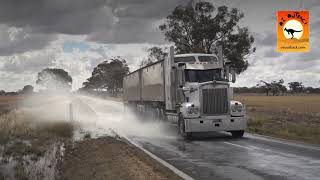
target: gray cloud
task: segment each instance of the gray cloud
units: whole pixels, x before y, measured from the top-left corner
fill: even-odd
[[[305,63],[313,63],[315,66],[316,64],[320,65],[319,60],[320,55],[319,48],[315,48],[315,46],[310,52],[302,53],[291,53],[284,58],[287,62],[288,64],[292,61],[299,62],[300,64]]]
[[[275,32],[267,31],[268,32],[253,33],[254,39],[255,37],[255,42],[257,46],[271,46],[276,47],[277,39],[277,34]]]
[[[320,6],[320,1],[318,0],[309,0],[309,3],[304,3],[306,4],[302,3],[302,7],[307,8],[316,8]]]
[[[3,72],[19,73],[32,72],[37,72],[43,69],[44,68],[49,67],[53,65],[55,60],[54,54],[49,54],[43,53],[45,54],[29,55],[18,55],[12,56],[6,59],[3,64],[1,69],[0,70]]]
[[[104,43],[165,43],[164,38],[158,28],[159,22],[165,18],[172,10],[175,7],[180,4],[186,4],[190,0],[89,0],[53,0],[0,0],[0,24],[5,24],[10,27],[28,28],[34,34],[44,34],[44,35],[35,36],[30,43],[30,49],[35,49],[45,45],[48,42],[55,38],[54,36],[48,37],[45,34],[61,34],[82,35],[88,35],[88,40]],[[272,11],[267,11],[269,16],[260,17],[251,15],[258,10],[262,13],[266,13],[260,4],[254,1],[248,0],[244,2],[236,1],[226,3],[231,6],[236,6],[245,12],[248,23],[253,24],[251,28],[254,32],[256,28],[261,28],[261,25],[255,23],[256,17],[263,18],[271,16],[276,8],[275,4],[279,4],[280,7],[286,7],[299,6],[299,3],[290,4],[289,1],[278,3],[263,2],[263,7],[267,7]],[[276,45],[276,36],[275,32],[269,30],[273,29],[267,25],[265,28],[265,33],[259,32],[255,34],[256,41],[257,45],[270,46]],[[23,52],[18,45],[25,47],[22,43],[16,43],[17,45],[12,48],[4,48],[0,49],[0,55],[6,54]],[[317,0],[302,3],[304,6],[319,5]],[[224,5],[224,1],[213,1],[215,6]],[[11,49],[11,53],[8,49]]]
[[[156,24],[152,24],[155,22],[151,20],[146,20],[131,18],[122,18],[118,23],[114,25],[112,29],[107,29],[104,31],[100,31],[93,33],[89,35],[88,40],[93,41],[104,43],[120,43],[118,44],[127,43],[143,43],[147,42],[152,43],[164,43],[164,37],[161,33]]]
[[[3,56],[7,56],[16,53],[22,53],[27,52],[31,50],[40,49],[48,45],[48,43],[55,39],[57,35],[51,34],[37,33],[33,33],[28,30],[28,28],[23,29],[21,28],[14,28],[12,27],[10,28],[5,25],[0,25],[0,55]]]
[[[119,18],[119,22],[128,20],[125,18],[136,19],[160,19],[168,15],[169,12],[177,5],[187,1],[179,0],[138,0],[134,1],[124,0],[67,0],[27,0],[23,1],[19,0],[2,0],[0,3],[0,23],[6,24],[10,26],[19,27],[31,27],[36,32],[72,34],[90,34],[90,33],[111,28],[114,24],[114,17]],[[144,23],[150,23],[148,21]],[[126,23],[122,23],[123,26]]]
[[[0,79],[4,78],[29,76],[36,73],[43,68],[53,66],[64,68],[76,75],[81,74],[77,81],[78,85],[89,75],[94,65],[108,57],[120,55],[127,59],[130,67],[137,67],[141,59],[146,55],[143,49],[158,44],[164,43],[164,37],[159,30],[158,27],[168,14],[179,4],[185,4],[190,0],[0,0],[0,73],[7,74],[6,77],[2,75]],[[313,76],[320,77],[319,55],[320,23],[318,10],[320,10],[319,0],[302,1],[304,8],[311,10],[311,53],[276,53],[276,22],[275,15],[278,10],[289,9],[298,9],[300,1],[294,2],[288,0],[278,1],[236,0],[232,1],[218,0],[209,0],[216,6],[225,5],[238,8],[246,14],[240,25],[248,26],[255,38],[255,44],[257,50],[249,61],[251,65],[247,71],[239,78],[240,82],[244,85],[250,84],[252,76],[256,79],[276,80],[282,77],[289,80],[298,80]],[[76,35],[86,35],[80,38],[87,38],[83,42],[93,41],[99,43],[88,43],[110,47],[94,50],[90,49],[87,56],[82,52],[75,53],[71,56],[60,51],[48,53],[48,49],[59,49],[68,38],[64,37],[78,37],[76,36],[66,36],[61,38],[59,34]],[[14,82],[10,87],[22,87],[25,82],[21,77],[20,83]],[[0,82],[0,87],[4,87],[12,81],[8,80]],[[308,75],[302,76],[302,72],[308,69]],[[309,84],[315,84],[311,79]],[[56,44],[56,39],[61,44]]]
[[[11,91],[17,91],[18,89],[22,89],[24,85],[28,84],[33,85],[35,84],[36,78],[35,80],[36,76],[33,74],[25,74],[7,73],[1,73],[0,71],[0,80],[1,78],[0,85],[0,90]],[[22,82],[24,83],[21,83]]]
[[[67,0],[69,1],[61,0],[26,0],[22,1],[18,0],[2,0],[0,3],[0,22],[15,27],[24,27],[28,26],[37,32],[57,33],[76,34],[80,34],[89,33],[92,28],[106,25],[106,24],[110,23],[111,13],[105,7],[106,4],[104,0]]]
[[[23,0],[2,0],[0,3],[0,23],[6,24],[10,26],[19,27],[23,27],[30,26],[34,31],[39,32],[73,34],[87,34],[108,28],[113,28],[115,17],[119,18],[119,21],[126,20],[126,18],[135,19],[161,19],[167,16],[172,9],[179,4],[188,2],[184,0],[138,0],[134,1],[124,0],[70,0],[67,1],[63,0]]]
[[[163,19],[178,5],[182,5],[187,3],[189,1],[183,0],[137,0],[139,1],[119,0],[121,1],[111,0],[108,4],[112,9],[113,13],[117,20],[110,29],[101,29],[96,32],[90,34],[88,39],[92,41],[102,42],[107,43],[143,43],[147,42],[160,44],[165,42],[164,37],[157,26],[161,25],[158,23]]]
[[[188,0],[138,0],[134,1],[126,0],[112,0],[109,4],[114,10],[115,16],[116,16],[120,18],[132,17],[130,18],[156,19],[160,19],[166,17],[177,5],[182,4],[182,5],[186,4],[190,1]]]
[[[8,55],[16,53],[28,52],[28,50],[39,49],[45,46],[51,41],[55,39],[55,34],[88,35],[88,40],[105,43],[143,43],[147,42],[156,43],[164,43],[164,38],[158,28],[158,21],[166,17],[173,8],[180,4],[184,4],[189,1],[181,0],[138,0],[134,1],[126,0],[56,0],[0,0],[0,24],[4,25],[7,27],[13,27],[21,29],[29,37],[17,40],[16,42],[8,42],[0,44],[0,56]],[[1,36],[0,41],[4,42]],[[1,33],[6,32],[1,30]],[[3,37],[8,38],[8,35]]]
[[[270,50],[265,51],[264,56],[268,58],[274,58],[282,56],[282,54],[277,52],[276,51],[276,47],[273,47],[269,49]]]

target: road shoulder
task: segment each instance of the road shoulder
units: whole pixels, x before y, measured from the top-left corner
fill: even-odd
[[[111,179],[113,180],[120,179],[182,179],[170,170],[151,158],[139,149],[128,143],[111,137],[102,137],[95,139],[86,139],[66,146],[66,149],[64,161],[62,165],[62,179]]]

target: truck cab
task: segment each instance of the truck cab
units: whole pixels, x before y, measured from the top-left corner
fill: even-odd
[[[181,54],[173,56],[172,73],[167,73],[165,76],[172,76],[170,86],[175,86],[176,91],[173,104],[177,104],[175,108],[167,104],[167,109],[176,108],[177,116],[170,117],[170,112],[168,115],[168,119],[178,124],[179,133],[185,137],[190,137],[195,132],[227,131],[232,133],[232,136],[237,137],[242,137],[247,126],[247,120],[245,106],[240,102],[232,100],[233,90],[230,86],[230,82],[235,82],[235,71],[221,58],[213,54]],[[167,77],[166,80],[170,80],[170,77]]]

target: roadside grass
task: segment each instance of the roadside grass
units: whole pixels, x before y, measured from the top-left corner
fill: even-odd
[[[247,107],[248,121],[248,131],[254,133],[289,139],[302,141],[315,144],[320,144],[320,96],[251,96],[238,95],[234,98],[244,103]]]
[[[287,96],[269,96],[241,95],[235,95],[234,99],[238,100],[245,103],[247,107],[254,107],[258,110],[260,109],[264,110],[279,111],[284,111],[291,112],[312,114],[316,115],[320,115],[320,95],[301,95],[293,96],[295,95]]]
[[[8,113],[12,110],[17,108],[18,107],[18,103],[24,98],[21,96],[15,96],[11,95],[13,96],[0,96],[0,115],[7,113]]]
[[[11,176],[1,174],[2,167],[10,164],[12,158],[16,163],[12,172],[16,179],[29,179],[34,176],[29,174],[28,169],[30,161],[24,159],[29,157],[32,162],[39,164],[47,162],[40,162],[47,158],[46,156],[47,152],[51,151],[52,145],[57,143],[59,144],[67,142],[71,140],[73,136],[73,131],[74,127],[72,123],[64,120],[54,120],[50,121],[41,117],[37,117],[33,114],[22,110],[16,110],[14,109],[9,112],[0,115],[0,148],[0,155],[2,159],[0,162],[0,178],[8,179]],[[51,168],[42,167],[38,167],[42,170],[46,170]]]
[[[27,180],[29,179],[24,169],[24,167],[22,163],[23,162],[19,162],[15,167],[15,178],[19,180]]]
[[[286,121],[278,121],[279,117],[274,117],[280,114],[269,115],[265,113],[259,112],[248,112],[249,116],[248,123],[248,128],[249,132],[257,133],[260,134],[273,136],[288,139],[297,140],[301,140],[307,142],[316,144],[320,144],[320,125],[315,126],[312,124],[301,122],[301,123]]]
[[[31,138],[44,139],[48,138],[63,137],[68,138],[72,136],[73,127],[71,123],[63,120],[46,121],[42,121],[40,117],[35,117],[34,115],[24,112],[21,110],[15,110],[0,116],[0,134],[2,138],[5,137],[11,138],[9,137],[25,139],[27,140]]]

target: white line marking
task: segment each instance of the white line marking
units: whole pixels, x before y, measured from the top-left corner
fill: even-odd
[[[143,148],[143,147],[136,143],[131,140],[122,133],[120,134],[118,130],[117,132],[113,130],[116,134],[120,135],[120,137],[121,137],[127,140],[127,141],[141,150],[152,158],[157,161],[164,166],[168,168],[176,174],[182,178],[186,180],[194,180],[193,178],[181,171],[172,165],[163,160],[147,150]]]
[[[290,146],[295,146],[300,148],[304,148],[307,149],[320,151],[320,147],[317,145],[309,144],[297,141],[285,139],[279,138],[268,136],[252,133],[246,133],[245,137],[247,137],[253,139],[263,140],[271,142],[273,142]]]
[[[252,150],[252,148],[245,146],[243,146],[241,145],[228,142],[223,142],[226,144],[227,144],[238,147],[247,149]]]

